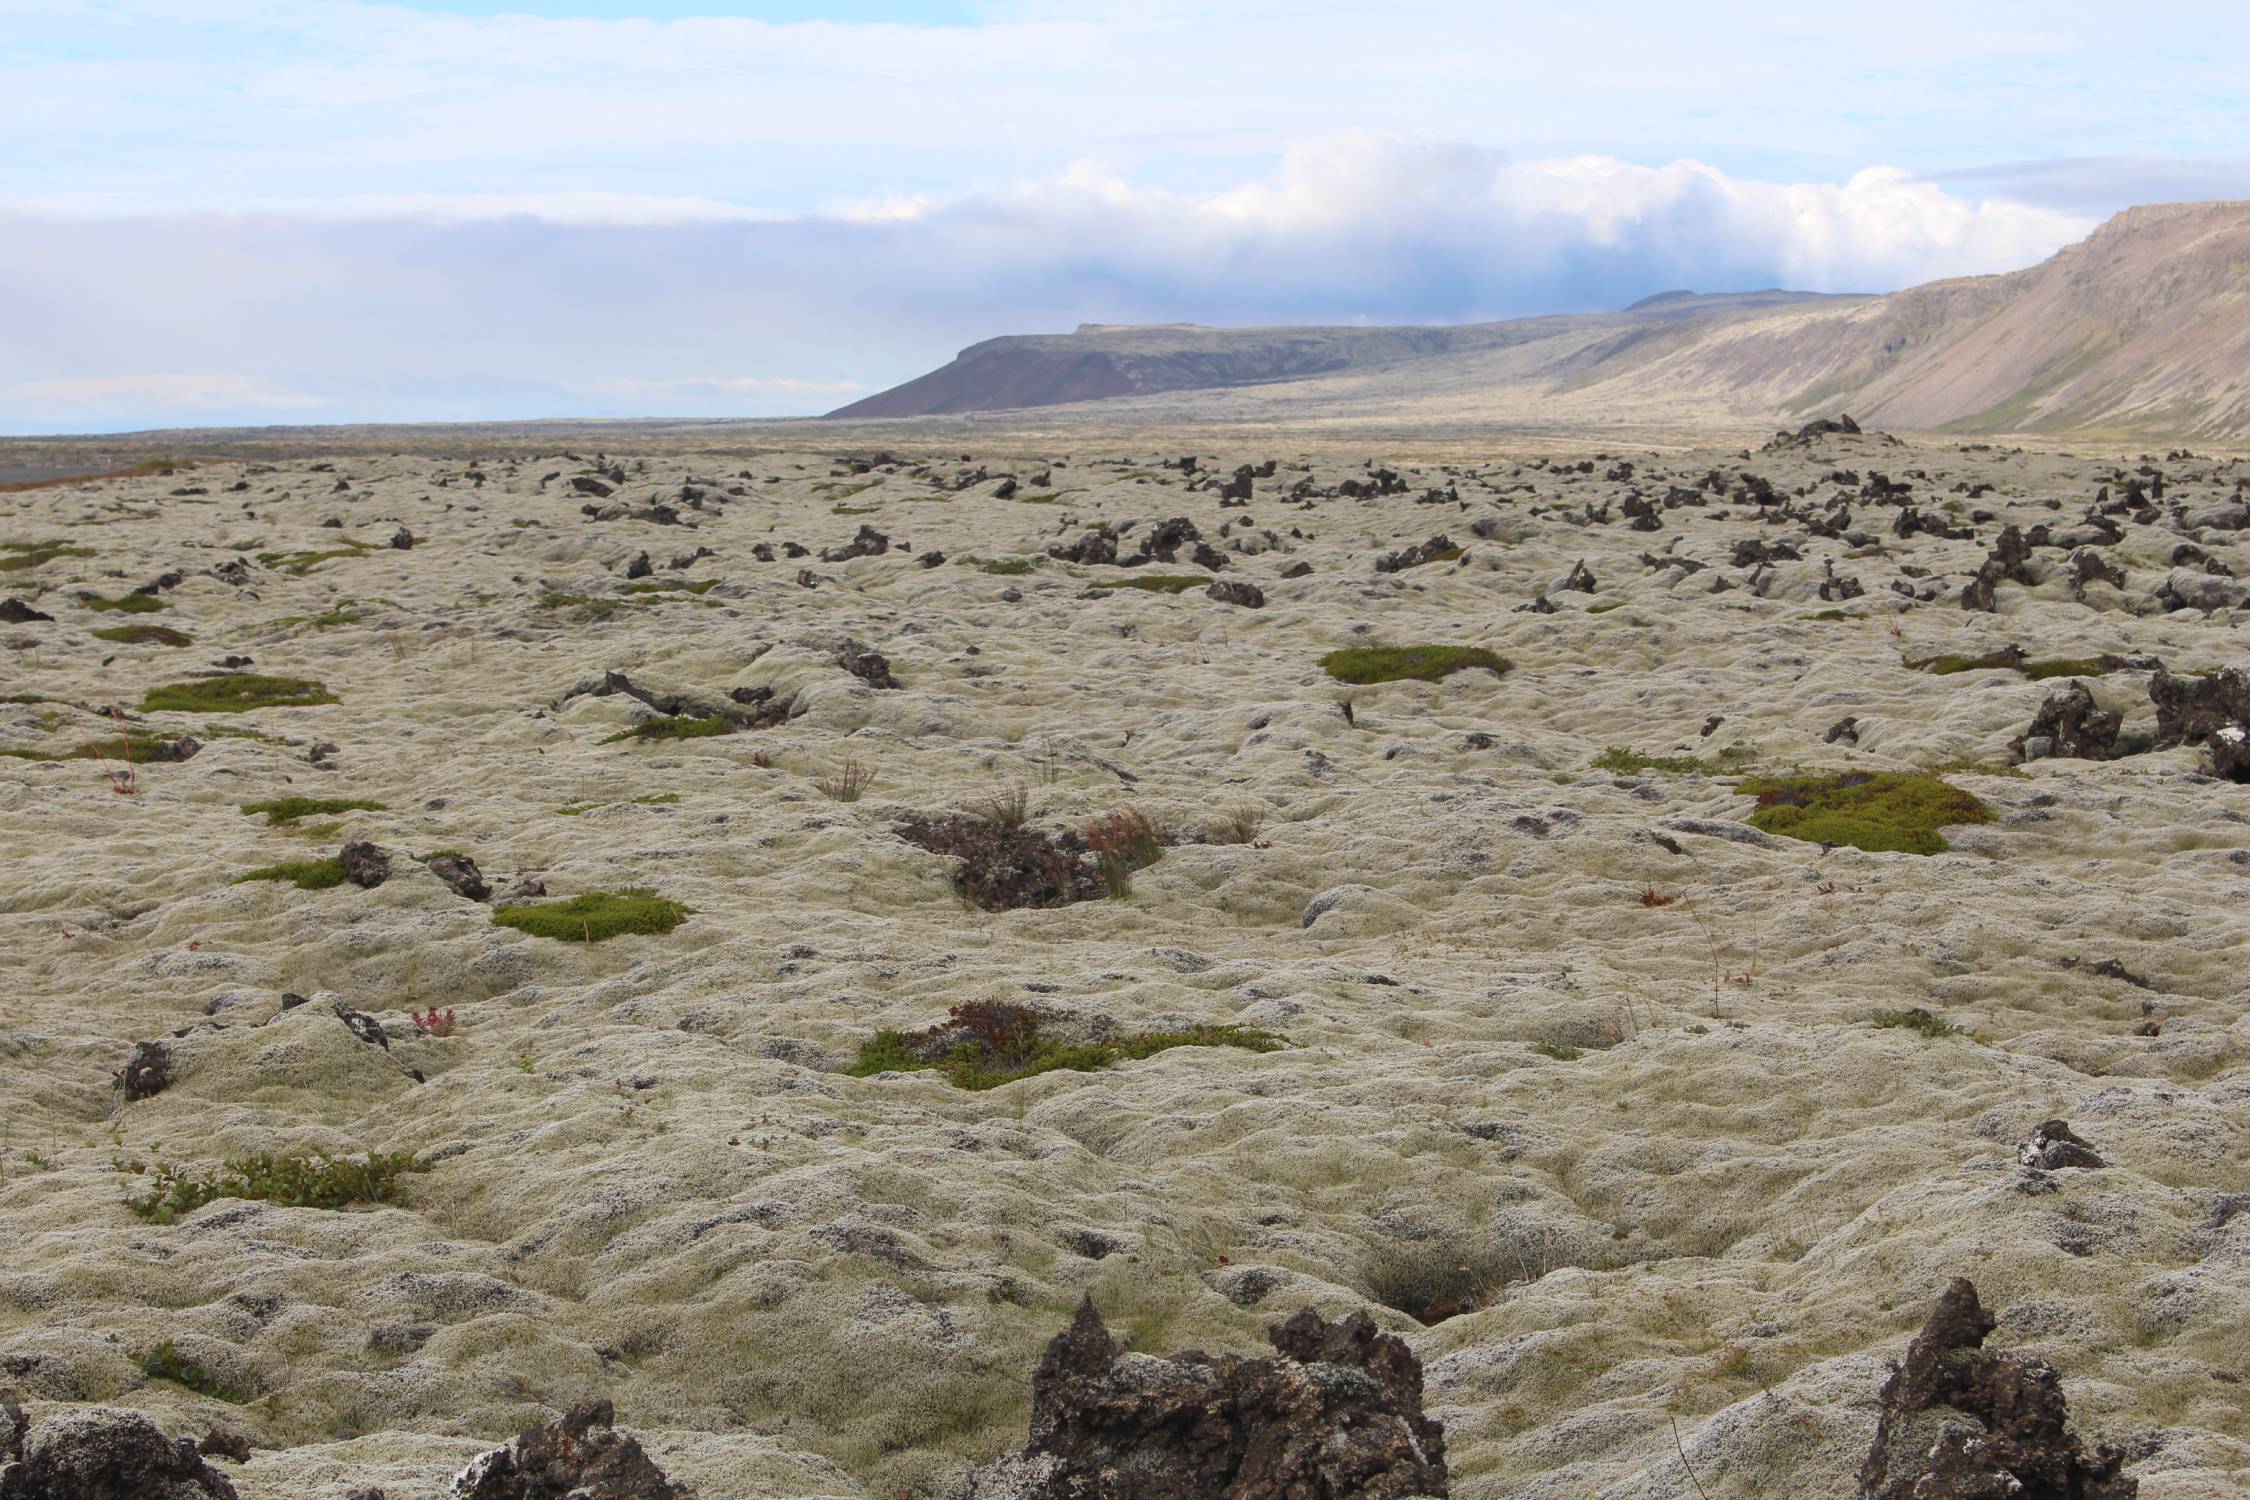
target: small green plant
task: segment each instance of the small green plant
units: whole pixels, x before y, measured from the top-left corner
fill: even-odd
[[[736,732],[738,727],[734,721],[719,715],[704,717],[673,715],[643,722],[605,737],[602,742],[606,744],[629,740],[643,741],[688,739],[728,735]]]
[[[236,1387],[204,1366],[183,1354],[172,1339],[167,1338],[139,1360],[140,1367],[149,1378],[170,1381],[198,1394],[232,1404],[243,1404],[254,1398],[255,1393]]]
[[[1398,680],[1436,681],[1452,673],[1473,668],[1504,674],[1512,664],[1483,647],[1432,645],[1416,645],[1399,647],[1357,647],[1335,650],[1322,657],[1319,665],[1333,678],[1356,685],[1369,685]]]
[[[1103,591],[1130,589],[1169,594],[1177,594],[1209,584],[1213,580],[1211,575],[1180,575],[1138,574],[1124,579],[1102,581],[1093,586]]]
[[[625,934],[658,935],[670,932],[692,914],[691,908],[641,889],[630,888],[616,893],[592,892],[559,901],[513,905],[492,911],[492,924],[566,942],[597,942]]]
[[[65,557],[89,557],[95,555],[92,549],[71,545],[62,541],[38,542],[0,542],[0,572],[22,571],[41,566],[50,561]]]
[[[1965,1029],[1942,1019],[1924,1008],[1916,1007],[1905,1009],[1879,1012],[1872,1021],[1877,1028],[1910,1030],[1928,1039],[1938,1039],[1950,1036],[1967,1034]]]
[[[95,612],[148,613],[162,611],[170,607],[155,595],[134,593],[112,599],[96,595],[84,595],[78,600],[82,607]]]
[[[1939,853],[1949,847],[1939,830],[1949,825],[1990,823],[1994,814],[1979,799],[1933,776],[1915,773],[1854,774],[1751,779],[1739,787],[1758,801],[1749,823],[1764,832],[1829,845],[1847,845],[1872,852]]]
[[[885,1029],[863,1044],[848,1076],[867,1077],[886,1072],[937,1071],[963,1090],[981,1091],[1052,1071],[1096,1071],[1120,1061],[1144,1059],[1181,1046],[1229,1046],[1262,1053],[1281,1049],[1287,1040],[1272,1032],[1234,1025],[1199,1025],[1176,1031],[1146,1032],[1072,1044],[1042,1034],[1039,1014],[1028,1007],[985,1001],[954,1006],[948,1024],[917,1035]],[[934,1046],[942,1044],[943,1050],[928,1056]]]
[[[192,636],[170,627],[150,624],[131,624],[96,629],[90,633],[97,639],[124,644],[152,644],[173,647],[185,647],[192,644]]]
[[[1550,1042],[1538,1042],[1531,1047],[1534,1052],[1554,1060],[1567,1062],[1576,1060],[1583,1055],[1580,1049],[1566,1044]]]
[[[147,693],[140,708],[146,712],[235,713],[270,707],[304,707],[339,702],[318,680],[242,673],[193,679],[160,686]]]
[[[228,1160],[218,1168],[198,1173],[177,1164],[119,1159],[118,1169],[146,1179],[149,1191],[127,1196],[126,1207],[144,1220],[167,1225],[207,1203],[223,1198],[249,1199],[285,1206],[338,1210],[361,1204],[405,1205],[406,1197],[401,1175],[428,1171],[428,1164],[411,1152],[373,1153],[357,1160],[324,1154],[279,1156],[268,1153]]]
[[[297,796],[290,796],[241,805],[241,811],[247,815],[264,814],[267,826],[289,826],[306,816],[329,815],[353,811],[384,811],[387,805],[375,801],[363,799],[328,799]]]
[[[332,889],[344,883],[347,874],[340,858],[332,857],[319,860],[280,863],[252,870],[233,877],[232,884],[266,881],[284,881],[304,890]]]

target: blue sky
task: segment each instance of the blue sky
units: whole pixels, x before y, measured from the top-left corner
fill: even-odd
[[[196,423],[817,410],[918,372],[979,337],[1095,321],[1449,321],[1618,304],[1670,286],[1871,289],[2028,264],[2129,203],[2250,194],[2250,110],[2237,74],[2250,48],[2250,6],[1896,1],[1877,12],[1766,3],[1239,0],[784,0],[717,7],[688,0],[0,0],[0,432]]]

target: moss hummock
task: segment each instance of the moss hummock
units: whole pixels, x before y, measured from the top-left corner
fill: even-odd
[[[1738,789],[1759,799],[1750,825],[1768,833],[1830,845],[1849,846],[1872,852],[1939,853],[1949,847],[1939,830],[1950,825],[1992,822],[1993,812],[1973,795],[1927,774],[1856,774],[1750,779]]]
[[[352,811],[386,811],[385,804],[365,799],[328,799],[291,796],[241,805],[241,811],[248,815],[265,814],[267,826],[287,826],[306,816],[333,814]]]
[[[176,682],[152,689],[142,701],[142,712],[236,713],[269,707],[302,707],[340,702],[317,680],[250,674],[234,674]]]
[[[1399,680],[1436,681],[1452,673],[1470,669],[1485,669],[1497,674],[1505,673],[1512,664],[1485,648],[1449,645],[1413,645],[1397,647],[1357,647],[1335,650],[1322,657],[1319,664],[1333,678],[1359,686]]]
[[[95,595],[82,596],[78,602],[86,609],[98,612],[146,613],[162,611],[169,607],[164,601],[152,595],[134,593],[113,599]]]
[[[1068,1042],[1041,1034],[1039,1013],[1027,1008],[972,1001],[954,1009],[954,1020],[919,1035],[886,1028],[861,1045],[856,1062],[846,1071],[849,1076],[867,1077],[886,1072],[937,1071],[963,1090],[981,1091],[1052,1071],[1097,1071],[1120,1061],[1145,1059],[1176,1046],[1226,1046],[1262,1053],[1282,1049],[1287,1039],[1253,1027],[1220,1024]],[[933,1041],[944,1050],[933,1053]]]
[[[588,893],[560,901],[515,905],[492,911],[492,924],[562,941],[596,942],[624,934],[658,935],[670,932],[692,915],[692,908],[639,889],[629,889],[614,893]]]
[[[154,644],[172,647],[185,647],[192,644],[192,638],[185,633],[169,627],[150,624],[132,624],[97,629],[91,632],[96,639],[124,644]]]
[[[267,881],[285,881],[305,890],[329,889],[342,885],[347,877],[341,858],[332,857],[323,860],[286,862],[256,869],[236,876],[231,883]]]
[[[1134,589],[1143,591],[1176,594],[1214,582],[1214,575],[1154,575],[1144,574],[1117,580],[1105,580],[1094,586],[1101,590]]]

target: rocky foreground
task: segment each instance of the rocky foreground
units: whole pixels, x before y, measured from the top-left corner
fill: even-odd
[[[11,960],[0,1002],[0,1497],[384,1500],[1290,1497],[2205,1497],[2250,1493],[2250,544],[2250,460],[1918,444],[1823,425],[1755,449],[1675,453],[1093,452],[645,451],[204,463],[13,494],[0,544],[0,937]]]

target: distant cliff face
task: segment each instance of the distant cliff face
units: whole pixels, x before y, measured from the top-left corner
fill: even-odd
[[[831,414],[840,417],[898,417],[1144,397],[1174,391],[1270,386],[1281,401],[1295,382],[1366,370],[1401,415],[1440,392],[1455,411],[1480,388],[1507,411],[1589,421],[1703,414],[1787,421],[1847,408],[1866,420],[1898,428],[2250,438],[2250,202],[2135,207],[2039,265],[2003,275],[1942,281],[1881,297],[1832,298],[1777,292],[1708,297],[1664,292],[1617,313],[1539,318],[1453,328],[1212,329],[1087,327],[1072,335],[996,339],[972,347],[946,367]]]

